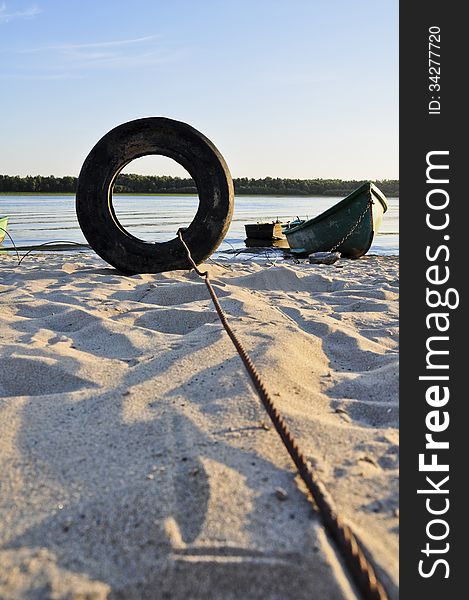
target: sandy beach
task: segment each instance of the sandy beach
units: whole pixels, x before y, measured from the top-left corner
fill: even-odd
[[[47,253],[29,257],[16,269],[14,255],[0,255],[1,360],[0,365],[0,599],[215,599],[357,599],[345,567],[306,495],[289,457],[252,388],[242,364],[213,309],[206,287],[194,272],[179,272],[125,277],[89,252],[70,254]],[[293,433],[332,494],[341,513],[363,543],[392,599],[398,598],[398,258],[369,256],[356,261],[342,260],[332,266],[288,263],[260,264],[254,262],[206,263],[220,302],[279,405]]]

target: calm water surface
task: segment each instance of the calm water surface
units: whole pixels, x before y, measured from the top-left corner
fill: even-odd
[[[86,243],[77,221],[73,196],[46,195],[36,196],[0,196],[0,216],[10,215],[9,232],[17,244],[22,246],[58,240]],[[130,233],[147,241],[163,241],[174,238],[179,227],[189,225],[196,213],[198,202],[198,196],[120,196],[114,196],[114,206],[120,222]],[[301,218],[316,216],[342,199],[338,197],[326,197],[236,196],[234,215],[228,234],[217,252],[234,248],[245,248],[244,224],[249,222],[268,221],[278,218],[285,222],[297,216]],[[393,255],[399,254],[399,198],[389,198],[388,209],[384,216],[381,227],[368,254]],[[3,245],[11,245],[8,238]]]

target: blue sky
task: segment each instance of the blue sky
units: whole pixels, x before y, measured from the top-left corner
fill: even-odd
[[[187,122],[208,136],[222,152],[234,177],[262,177],[383,179],[398,177],[398,0],[136,0],[130,1],[113,0],[0,0],[0,42],[1,114],[0,174],[77,175],[88,152],[100,137],[119,123],[146,116],[165,116]],[[149,173],[183,174],[175,163],[144,159],[131,164],[127,171]]]

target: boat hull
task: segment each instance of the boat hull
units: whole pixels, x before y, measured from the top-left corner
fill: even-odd
[[[270,223],[264,223],[246,224],[245,227],[246,236],[248,239],[267,240],[273,240],[285,238],[282,229],[282,223],[278,222],[272,222]]]
[[[2,243],[5,237],[8,223],[8,218],[6,217],[2,217],[4,218],[0,218],[0,243]]]
[[[364,255],[370,248],[374,235],[379,228],[384,213],[387,209],[387,204],[384,195],[371,182],[363,185],[343,200],[320,215],[303,223],[283,230],[286,236],[292,252],[305,255],[315,252],[339,251],[343,257],[358,258]]]

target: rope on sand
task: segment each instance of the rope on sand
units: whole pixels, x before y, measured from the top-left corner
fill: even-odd
[[[321,518],[326,529],[334,540],[349,570],[353,580],[365,600],[388,600],[388,595],[376,575],[375,570],[358,540],[353,532],[338,512],[333,499],[326,487],[314,470],[309,460],[304,455],[268,391],[261,377],[251,359],[229,324],[210,280],[208,271],[200,271],[192,258],[191,253],[182,236],[183,230],[179,229],[178,236],[187,253],[188,260],[197,274],[203,278],[221,322],[234,345],[275,428],[291,457],[302,479],[310,492],[314,506],[318,508]]]
[[[62,244],[68,246],[74,246],[85,247],[89,248],[89,246],[81,243],[67,240],[55,240],[42,243],[38,245],[31,246],[19,247],[16,245],[14,240],[8,231],[0,226],[0,231],[2,231],[7,235],[11,242],[16,253],[17,257],[17,267],[20,266],[24,259],[33,252],[38,250],[44,247],[52,244],[57,245]],[[28,251],[20,257],[19,250],[26,250],[27,249]],[[7,251],[11,250],[8,248],[2,248],[3,250]],[[60,246],[61,250],[69,248]]]

